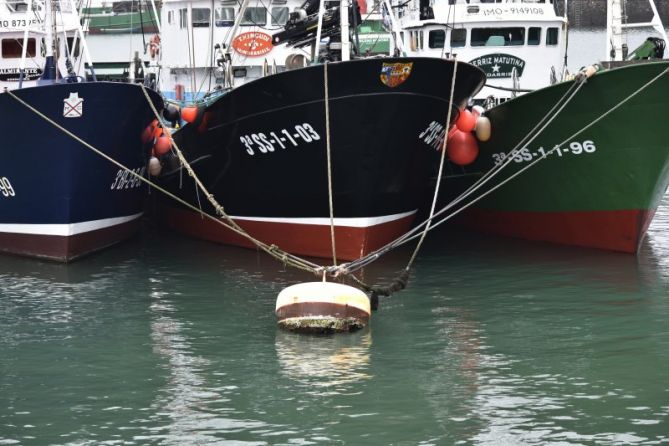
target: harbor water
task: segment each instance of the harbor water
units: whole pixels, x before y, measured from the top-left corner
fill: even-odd
[[[253,251],[216,246],[147,228],[140,238],[68,266],[0,256],[0,444],[44,445],[323,444],[446,444],[661,444],[669,441],[669,328],[669,200],[665,199],[638,256],[472,235],[441,230],[431,235],[417,262],[408,289],[382,301],[369,326],[361,332],[334,336],[306,336],[278,331],[273,311],[276,296],[283,287],[312,278]],[[383,283],[405,265],[411,250],[401,249],[365,270],[366,280]]]
[[[669,443],[669,195],[665,197],[638,256],[492,237],[441,228],[429,235],[412,272],[408,289],[382,300],[368,327],[356,333],[331,336],[300,336],[277,329],[274,308],[276,296],[284,287],[313,278],[255,251],[219,246],[178,236],[146,223],[139,237],[68,266],[0,255],[0,445],[648,445]],[[389,254],[363,271],[366,281],[383,284],[392,279],[406,264],[413,250],[407,246]]]

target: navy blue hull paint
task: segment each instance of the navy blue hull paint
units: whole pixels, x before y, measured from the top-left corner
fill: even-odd
[[[133,181],[131,176],[121,174],[119,168],[37,115],[7,93],[0,96],[0,136],[0,177],[10,184],[14,195],[5,196],[0,189],[0,225],[16,225],[72,224],[127,216],[142,213],[147,188],[140,181]],[[145,167],[147,154],[140,140],[141,132],[154,117],[140,86],[131,84],[97,82],[92,83],[56,84],[12,91],[15,95],[86,142],[127,167],[139,171]],[[3,226],[5,234],[0,249],[7,252],[68,260],[72,254],[52,255],[52,250],[45,248],[43,253],[37,248],[15,250],[7,240],[6,231],[13,232],[8,226]],[[109,239],[92,237],[88,234],[88,243],[78,249],[89,252],[111,244]],[[66,110],[71,115],[79,115],[63,102],[73,94],[83,100],[80,117],[64,117]],[[155,92],[149,92],[153,102],[161,108],[161,99]],[[38,229],[33,232],[36,237],[42,235]]]

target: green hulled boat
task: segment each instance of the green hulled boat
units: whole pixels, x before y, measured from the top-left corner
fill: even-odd
[[[573,86],[573,82],[565,82],[532,92],[501,104],[485,112],[492,124],[492,135],[489,141],[479,143],[480,150],[477,161],[446,177],[445,190],[460,191],[511,156],[512,160],[479,191],[489,191],[523,169],[528,168],[470,207],[458,217],[460,222],[473,229],[509,236],[634,253],[638,249],[669,182],[669,139],[666,135],[666,112],[669,108],[669,60],[632,64],[599,72],[587,81],[550,124],[533,142],[513,153],[507,153],[517,145]],[[603,116],[601,120],[577,135],[571,136]]]
[[[622,23],[624,0],[607,0],[607,57],[616,62],[603,63],[608,69],[597,71],[583,84],[581,74],[575,79],[568,74],[567,61],[568,23],[566,15],[558,14],[555,1],[520,0],[427,2],[423,0],[410,0],[402,14],[400,42],[407,42],[403,52],[413,56],[454,57],[478,66],[488,74],[486,84],[474,101],[482,106],[484,129],[491,122],[492,131],[477,142],[467,130],[449,135],[448,150],[451,161],[458,161],[451,152],[458,144],[469,147],[472,156],[449,165],[441,187],[441,205],[452,205],[443,212],[471,229],[508,236],[635,253],[638,249],[669,182],[669,140],[664,133],[665,114],[669,107],[669,61],[661,60],[668,39],[653,0],[648,0],[654,19],[644,24]],[[624,29],[640,25],[652,27],[662,38],[652,37],[628,55]],[[434,123],[418,138],[434,148],[441,147],[445,133],[441,124]],[[486,182],[467,198],[456,204],[451,201],[485,176]],[[537,138],[527,141],[528,134]]]

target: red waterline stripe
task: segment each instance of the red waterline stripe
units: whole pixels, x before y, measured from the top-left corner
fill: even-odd
[[[631,253],[636,253],[655,213],[654,209],[607,211],[540,212],[510,211],[500,211],[476,209],[468,209],[456,221],[466,228],[482,232],[531,240],[594,248]]]
[[[236,220],[237,224],[255,238],[267,244],[274,244],[283,250],[293,254],[321,258],[332,258],[330,226],[326,225],[248,220]],[[409,230],[416,214],[412,214],[395,220],[365,227],[335,226],[335,235],[337,258],[341,260],[355,260],[395,239]],[[219,243],[250,248],[256,248],[251,242],[217,223],[194,212],[170,207],[165,209],[164,220],[170,228],[190,236]]]

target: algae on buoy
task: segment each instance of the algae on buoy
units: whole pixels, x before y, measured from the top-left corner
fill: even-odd
[[[319,333],[349,332],[360,329],[367,325],[371,314],[370,301],[366,294],[357,288],[342,284],[330,282],[309,282],[291,286],[281,291],[277,298],[275,313],[278,319],[279,326],[285,329],[298,332]]]

